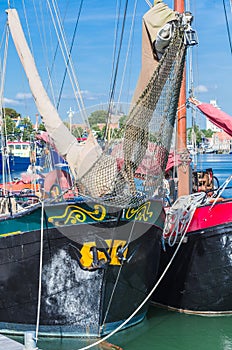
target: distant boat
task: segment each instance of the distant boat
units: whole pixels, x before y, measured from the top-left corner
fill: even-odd
[[[15,172],[26,171],[32,160],[32,153],[31,144],[30,142],[16,141],[8,141],[7,144],[7,148],[5,152],[5,161],[8,162],[9,167],[11,172]],[[0,155],[0,159],[1,165],[3,162],[3,156],[1,151]],[[0,173],[2,173],[2,167],[0,167]]]
[[[215,153],[215,150],[211,147],[207,147],[204,149],[204,153],[206,154],[210,154]]]

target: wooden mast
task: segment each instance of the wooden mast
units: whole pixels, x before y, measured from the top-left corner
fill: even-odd
[[[190,193],[190,168],[188,162],[186,164],[186,159],[188,159],[187,143],[186,128],[187,130],[186,113],[186,67],[184,68],[183,77],[178,105],[177,128],[177,153],[180,154],[180,158],[182,159],[182,163],[178,167],[178,196],[186,195]],[[174,10],[182,14],[185,10],[185,0],[174,0]]]

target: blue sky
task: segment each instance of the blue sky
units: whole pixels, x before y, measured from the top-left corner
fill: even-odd
[[[89,108],[96,105],[99,110],[103,104],[107,102],[109,97],[115,27],[116,0],[84,0],[73,48],[72,56],[77,79],[81,90],[85,106]],[[202,101],[208,102],[213,99],[217,100],[218,105],[232,116],[231,90],[232,74],[232,60],[227,33],[222,0],[187,0],[186,9],[191,10],[194,16],[193,28],[197,30],[200,45],[192,49],[195,96]],[[40,73],[45,86],[48,86],[47,66],[51,69],[52,61],[58,40],[52,34],[52,23],[46,12],[46,0],[11,0],[11,7],[16,7],[18,11],[24,27],[27,33],[24,17],[24,5],[27,13],[31,39],[33,43],[33,50]],[[26,80],[12,43],[10,40],[9,48],[5,90],[4,96],[5,106],[16,109],[22,116],[29,115],[34,119],[37,112]],[[133,34],[128,59],[128,68],[125,75],[125,82],[121,99],[122,103],[129,103],[139,74],[141,46],[141,24],[142,16],[149,8],[145,1],[138,0]],[[64,23],[65,32],[70,46],[79,9],[80,1],[76,0],[57,0],[60,9],[61,17],[66,12]],[[71,90],[67,83],[65,83],[60,108],[60,114],[63,119],[67,119],[67,112],[71,106],[76,113],[78,109]],[[60,53],[57,57],[58,64],[53,70],[52,78],[54,86],[54,96],[58,96],[64,73],[64,67]],[[134,6],[134,1],[129,0],[125,33],[121,55],[123,63],[127,52],[128,37]],[[2,34],[6,20],[5,10],[8,5],[8,0],[0,0],[0,30]],[[124,66],[121,62],[119,66],[115,100],[120,89],[120,83]],[[230,5],[230,0],[226,0],[230,29],[232,35],[232,18]],[[45,36],[45,31],[48,38],[41,44],[40,38]],[[166,3],[172,8],[173,1],[166,0]],[[1,43],[1,64],[3,59],[3,47]],[[203,126],[203,121],[199,119],[199,123]],[[119,25],[122,26],[122,17]],[[41,11],[43,7],[43,15]]]

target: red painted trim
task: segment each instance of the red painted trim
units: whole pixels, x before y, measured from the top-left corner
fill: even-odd
[[[194,216],[190,224],[187,232],[202,230],[219,225],[221,225],[232,222],[232,199],[228,199],[230,200],[225,200],[218,202],[212,207],[212,204],[200,207],[196,209]]]

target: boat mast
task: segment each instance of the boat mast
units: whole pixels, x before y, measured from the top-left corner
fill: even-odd
[[[187,144],[187,137],[186,132],[187,128],[186,115],[186,66],[183,73],[183,77],[178,105],[177,128],[177,151],[179,155],[180,153],[180,158],[182,161],[178,168],[178,196],[186,195],[190,193],[190,168],[188,162],[185,161],[188,157]],[[174,10],[182,14],[185,10],[185,0],[174,0]]]

